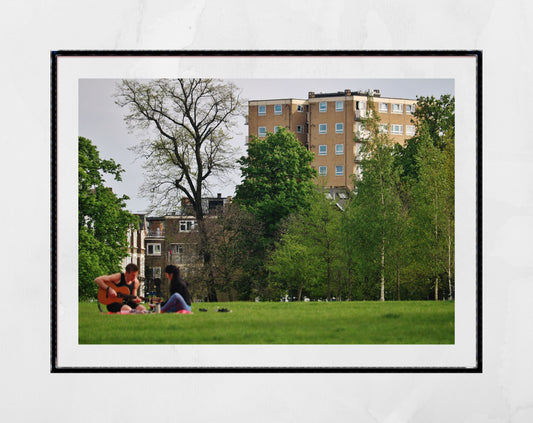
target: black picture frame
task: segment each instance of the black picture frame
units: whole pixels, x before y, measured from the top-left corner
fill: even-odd
[[[390,50],[350,51],[346,50],[318,51],[253,51],[222,50],[204,51],[195,50],[183,51],[162,51],[134,50],[130,51],[68,50],[51,52],[51,205],[51,322],[50,367],[51,373],[483,373],[483,347],[482,256],[482,114],[482,82],[483,70],[482,51],[476,50],[413,51]],[[58,269],[58,187],[58,79],[62,77],[58,70],[58,62],[63,59],[100,57],[109,58],[134,57],[205,57],[213,59],[238,56],[266,58],[270,57],[297,58],[352,57],[429,58],[434,57],[469,58],[475,61],[476,145],[476,200],[476,220],[475,224],[476,242],[476,300],[476,365],[468,367],[457,366],[451,367],[275,367],[270,366],[244,367],[175,367],[157,366],[135,367],[91,367],[87,366],[73,367],[58,365]]]

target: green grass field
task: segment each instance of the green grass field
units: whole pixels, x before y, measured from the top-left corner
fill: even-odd
[[[118,315],[99,313],[97,303],[79,302],[79,344],[86,344],[454,344],[454,302],[419,302],[293,302],[289,303],[275,302],[242,302],[193,304],[193,314],[146,314]],[[217,307],[231,309],[231,313],[214,312]],[[207,308],[208,312],[200,312],[199,308]]]

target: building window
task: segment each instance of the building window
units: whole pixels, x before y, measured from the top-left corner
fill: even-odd
[[[415,105],[406,105],[406,113],[409,114],[413,114],[415,110]]]
[[[279,128],[279,126],[275,126],[274,129],[274,134],[276,134],[278,132]]]
[[[304,112],[304,106],[302,105],[297,105],[297,112]]]
[[[379,112],[386,113],[388,112],[388,104],[386,103],[379,103]]]
[[[161,277],[161,267],[154,267],[150,270],[152,270],[152,277],[155,279],[160,279]]]
[[[327,124],[319,124],[319,134],[326,134],[327,132]]]
[[[337,113],[339,111],[343,111],[344,109],[344,102],[342,101],[336,101],[336,109]]]
[[[336,123],[335,126],[335,132],[338,133],[342,133],[344,132],[343,127],[344,129],[344,124],[342,123]]]
[[[379,124],[379,133],[384,134],[388,133],[388,124]]]
[[[147,255],[160,256],[161,254],[161,244],[152,244],[148,243],[147,246]]]
[[[320,102],[319,105],[319,112],[327,112],[327,102]]]
[[[266,137],[266,127],[259,127],[258,130],[258,136],[261,137]]]
[[[335,175],[338,176],[343,176],[344,174],[344,166],[342,165],[336,165],[335,168]]]
[[[406,135],[414,136],[415,134],[415,125],[406,125]]]
[[[403,105],[401,104],[392,104],[391,107],[391,112],[394,113],[403,113]]]
[[[274,114],[277,115],[281,115],[282,113],[282,105],[280,104],[278,104],[274,106]]]
[[[319,166],[319,176],[327,176],[327,166]]]
[[[188,220],[184,220],[179,222],[180,228],[180,232],[189,232],[195,229],[196,227],[196,221]]]
[[[391,124],[391,134],[400,135],[404,134],[403,133],[403,125],[401,125]]]
[[[266,115],[266,105],[261,105],[259,106],[258,107],[258,115]]]
[[[303,131],[303,126],[301,125],[297,125],[297,133],[302,133]]]
[[[343,155],[344,153],[344,145],[342,144],[336,144],[335,147],[335,154],[338,155]]]
[[[327,155],[327,145],[319,145],[319,155]]]

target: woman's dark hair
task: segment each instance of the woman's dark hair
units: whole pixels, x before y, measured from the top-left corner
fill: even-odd
[[[187,283],[182,279],[180,275],[180,271],[178,267],[174,265],[168,265],[165,269],[165,273],[173,275],[170,282],[170,295],[171,295],[177,292],[184,298],[188,305],[191,305],[191,297],[189,292],[187,288]]]
[[[174,265],[167,265],[165,269],[165,273],[173,275],[172,276],[172,280],[178,280],[180,277],[180,272],[178,267]]]

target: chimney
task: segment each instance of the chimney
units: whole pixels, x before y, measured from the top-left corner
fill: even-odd
[[[345,89],[344,93],[345,93],[346,96],[351,96],[352,94],[350,89]]]
[[[315,96],[315,92],[309,92],[308,94],[308,98],[314,98]]]

